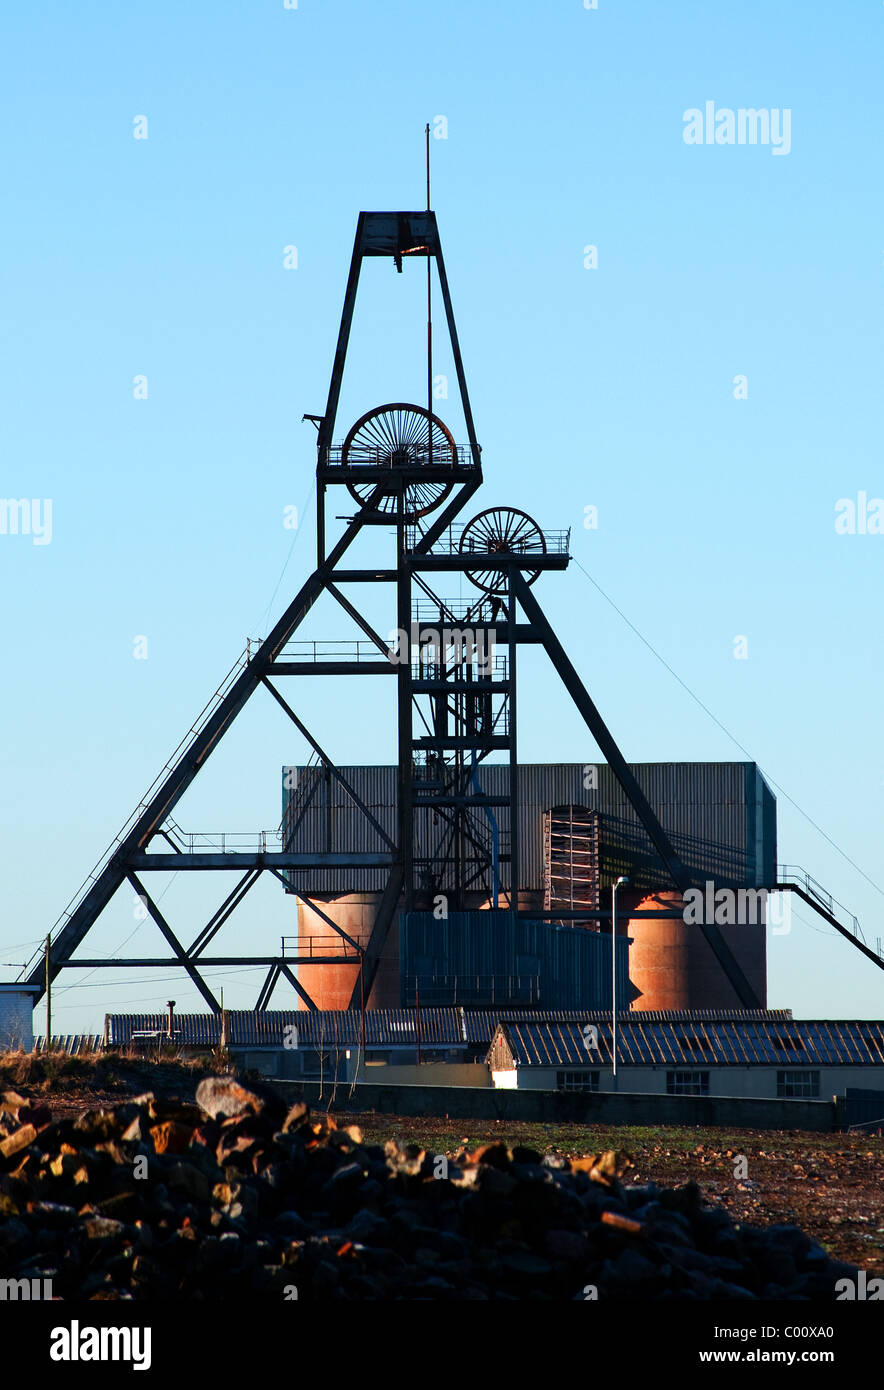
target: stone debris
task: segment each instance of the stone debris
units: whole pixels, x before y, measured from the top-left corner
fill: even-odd
[[[50,1108],[10,1091],[0,1097],[0,1278],[51,1280],[53,1296],[63,1299],[220,1299],[393,1300],[777,1299],[833,1302],[837,1279],[858,1276],[854,1266],[838,1263],[796,1227],[736,1225],[725,1211],[705,1206],[695,1182],[676,1188],[622,1183],[630,1158],[614,1150],[573,1161],[499,1143],[445,1161],[415,1146],[366,1144],[357,1126],[343,1128],[299,1102],[290,1108],[272,1089],[214,1076],[199,1083],[195,1106],[145,1095],[71,1119],[52,1120]]]

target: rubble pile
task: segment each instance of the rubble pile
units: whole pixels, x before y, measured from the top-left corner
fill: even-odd
[[[573,1161],[498,1144],[451,1160],[410,1147],[365,1144],[357,1127],[339,1128],[299,1102],[290,1109],[276,1093],[222,1076],[202,1080],[192,1105],[145,1095],[71,1119],[53,1119],[49,1107],[9,1091],[0,1098],[0,1278],[50,1281],[54,1298],[217,1299],[236,1297],[359,1300],[394,1299],[791,1299],[833,1301],[837,1278],[857,1276],[853,1266],[837,1263],[797,1228],[783,1225],[763,1228],[735,1225],[726,1212],[704,1206],[695,1183],[675,1189],[622,1183],[629,1159],[613,1152]]]

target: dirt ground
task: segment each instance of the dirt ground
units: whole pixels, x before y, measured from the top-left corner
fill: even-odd
[[[632,1161],[624,1182],[675,1185],[694,1179],[708,1202],[724,1208],[738,1221],[758,1225],[795,1223],[833,1255],[884,1277],[884,1138],[862,1134],[821,1134],[792,1131],[773,1131],[614,1127],[404,1117],[346,1112],[339,1124],[359,1124],[369,1142],[393,1139],[450,1157],[490,1142],[516,1143],[573,1158],[612,1149],[626,1150]],[[0,1056],[0,1091],[10,1088],[46,1099],[57,1117],[71,1115],[145,1091],[190,1100],[202,1076],[218,1070],[220,1059],[195,1063],[165,1058],[153,1061],[110,1054],[89,1058],[38,1058],[7,1054]]]

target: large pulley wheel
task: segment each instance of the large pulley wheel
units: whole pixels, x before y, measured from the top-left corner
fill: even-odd
[[[451,493],[453,482],[432,480],[432,469],[437,466],[449,467],[458,463],[457,445],[444,423],[421,406],[402,403],[392,403],[379,407],[367,413],[356,422],[345,439],[341,452],[341,466],[377,467],[378,482],[348,482],[348,491],[362,505],[369,501],[380,485],[386,489],[375,501],[374,511],[392,515],[396,513],[398,488],[395,471],[405,469],[425,469],[428,477],[409,481],[405,489],[405,511],[408,519],[415,520],[435,510]]]
[[[542,532],[536,522],[524,512],[509,508],[491,508],[480,513],[465,525],[460,540],[459,549],[461,554],[546,554],[546,543]],[[490,594],[504,594],[507,589],[507,574],[503,569],[469,569],[466,576],[479,588]],[[539,569],[521,571],[528,584],[533,584],[540,573]]]

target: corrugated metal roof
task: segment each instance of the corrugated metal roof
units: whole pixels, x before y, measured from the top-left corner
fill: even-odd
[[[167,1012],[163,1013],[106,1015],[105,1036],[108,1044],[118,1046],[128,1044],[134,1032],[160,1032],[166,1034],[168,1023]],[[188,1045],[218,1045],[220,1041],[220,1019],[212,1014],[175,1014],[173,1024],[175,1035],[172,1042]]]
[[[754,763],[658,763],[631,765],[631,769],[687,867],[721,881],[757,885],[771,883],[776,857],[776,803]],[[543,886],[544,849],[543,812],[559,806],[576,805],[599,811],[606,818],[601,858],[625,854],[632,862],[653,859],[648,839],[611,769],[605,764],[525,764],[519,766],[521,888],[540,890]],[[373,852],[387,848],[369,822],[336,780],[313,769],[307,770],[303,787],[284,792],[297,814],[308,803],[291,848],[297,851]],[[361,765],[338,769],[391,838],[396,837],[396,767]],[[336,868],[295,875],[292,881],[317,893],[382,890],[387,878],[383,870],[362,872]],[[415,814],[415,859],[436,857],[444,827],[434,824],[432,807]],[[509,794],[509,766],[484,762],[477,773],[484,793],[495,796]],[[499,806],[495,812],[503,844],[510,836],[509,809]],[[585,786],[589,766],[595,769],[598,786],[592,789]],[[507,862],[500,865],[502,886],[509,887]]]
[[[299,1047],[357,1046],[361,1039],[361,1014],[359,1010],[347,1011],[271,1011],[229,1010],[230,1046],[235,1047],[285,1047],[285,1030],[292,1025],[297,1026]],[[417,1011],[413,1009],[365,1011],[365,1036],[367,1045],[389,1048],[397,1046],[414,1047],[417,1041]],[[422,1008],[418,1014],[421,1046],[465,1046],[461,1012],[456,1008]],[[175,1043],[188,1046],[219,1046],[221,1037],[221,1018],[212,1014],[177,1014],[174,1019]],[[107,1020],[107,1043],[117,1046],[128,1044],[137,1031],[166,1033],[168,1019],[166,1012],[154,1014],[108,1015]]]
[[[419,1012],[414,1008],[368,1010],[364,1013],[366,1046],[394,1047],[398,1045],[414,1048],[419,1035],[421,1046],[462,1047],[466,1044],[460,1010],[455,1007],[421,1007]],[[337,1045],[359,1045],[362,1034],[362,1016],[359,1010],[330,1011],[301,1011],[297,1017],[300,1045],[322,1046]]]
[[[742,1017],[677,1020],[634,1014],[618,1019],[618,1064],[683,1066],[762,1065],[794,1069],[833,1065],[884,1065],[884,1023],[873,1021],[819,1021]],[[611,1018],[590,1016],[559,1022],[508,1018],[499,1025],[516,1066],[575,1066],[610,1065],[611,1055]],[[598,1052],[587,1053],[582,1030],[586,1023],[596,1023]]]
[[[884,1065],[884,1021],[793,1020],[787,1011],[715,1011],[624,1012],[618,1015],[618,1061],[625,1065],[774,1065],[788,1069],[833,1065]],[[596,1058],[586,1052],[582,1030],[588,1022],[597,1025],[600,1063],[610,1064],[610,1014],[602,1011],[544,1010],[470,1010],[432,1007],[419,1009],[421,1047],[489,1046],[500,1021],[517,1065],[590,1066]],[[360,1011],[233,1011],[229,1011],[232,1047],[284,1047],[285,1029],[295,1023],[300,1047],[359,1046],[362,1028]],[[365,1037],[367,1047],[416,1047],[418,1035],[416,1009],[366,1010]],[[222,1021],[209,1013],[175,1015],[176,1043],[192,1046],[219,1046]],[[166,1012],[151,1014],[108,1015],[106,1036],[109,1045],[126,1045],[136,1030],[166,1034]]]
[[[468,1041],[476,1043],[490,1042],[499,1021],[505,1020],[551,1022],[569,1021],[582,1023],[605,1022],[610,1023],[610,1010],[539,1009],[502,1007],[495,1010],[464,1009],[464,1026]],[[733,1020],[739,1022],[749,1019],[780,1021],[792,1019],[791,1010],[721,1010],[642,1011],[618,1011],[618,1023],[653,1022],[681,1022]]]
[[[293,1023],[300,1024],[301,1015],[297,1010],[256,1012],[252,1010],[230,1010],[229,1014],[231,1046],[283,1046],[284,1028]],[[182,1014],[174,1015],[174,1043],[190,1046],[219,1046],[221,1039],[221,1021],[219,1016],[212,1014]],[[134,1032],[157,1032],[166,1035],[168,1023],[168,1013],[107,1015],[106,1032],[108,1044],[123,1045],[129,1042]]]

